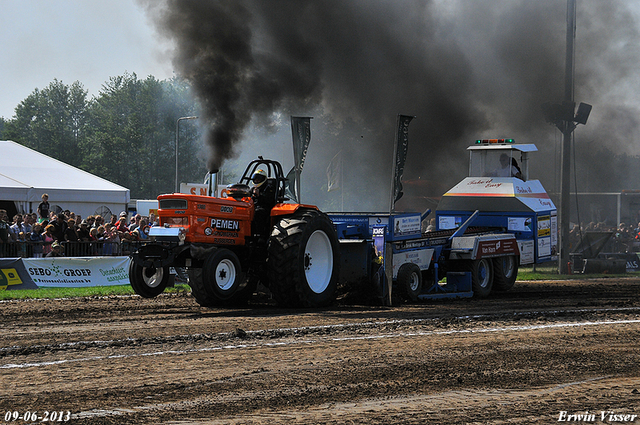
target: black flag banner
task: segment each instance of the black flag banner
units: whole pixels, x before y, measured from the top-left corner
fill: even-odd
[[[296,203],[299,203],[296,193],[298,192],[296,184],[296,168],[297,167],[293,166],[285,178],[288,180],[285,183],[285,196]]]
[[[393,185],[393,206],[403,195],[402,188],[402,180],[408,148],[408,129],[410,123],[414,116],[398,115],[398,128],[396,138],[396,140],[394,174]]]
[[[311,117],[293,117],[292,115],[291,120],[293,143],[294,157],[295,165],[287,175],[287,180],[285,188],[288,197],[295,202],[300,203],[300,175],[302,171],[311,137],[310,124]]]
[[[310,125],[310,117],[291,117],[295,165],[301,174],[303,168],[311,136]]]

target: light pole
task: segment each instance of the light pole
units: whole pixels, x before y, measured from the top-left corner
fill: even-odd
[[[179,192],[178,173],[178,148],[179,134],[180,120],[189,120],[198,119],[198,116],[189,116],[187,117],[181,117],[177,119],[176,128],[175,152],[175,192],[177,193]]]

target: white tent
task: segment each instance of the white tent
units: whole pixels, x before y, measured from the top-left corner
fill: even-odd
[[[47,192],[52,209],[55,204],[63,209],[72,211],[84,218],[92,214],[110,212],[114,214],[125,211],[130,198],[130,190],[120,186],[12,141],[0,141],[0,201],[14,202],[19,213],[35,212],[43,194]]]

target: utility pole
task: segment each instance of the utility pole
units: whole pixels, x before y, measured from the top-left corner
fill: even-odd
[[[576,4],[575,0],[567,0],[567,24],[566,47],[565,93],[564,99],[565,107],[571,111],[570,115],[571,119],[565,119],[562,130],[563,136],[561,183],[560,224],[559,253],[558,271],[560,275],[569,273],[568,264],[569,264],[570,204],[570,195],[571,141],[572,133],[575,128],[573,120],[573,116],[575,108],[574,97],[574,46],[576,27]]]

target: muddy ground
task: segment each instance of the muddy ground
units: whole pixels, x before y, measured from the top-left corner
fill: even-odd
[[[319,310],[285,310],[259,303],[244,309],[208,309],[199,307],[189,294],[166,295],[149,300],[135,296],[0,302],[0,423],[15,411],[20,418],[9,423],[37,423],[47,419],[78,424],[361,424],[462,424],[639,423],[640,395],[640,278],[606,278],[555,282],[518,282],[510,292],[497,294],[486,300],[466,299],[387,307],[341,305]]]

